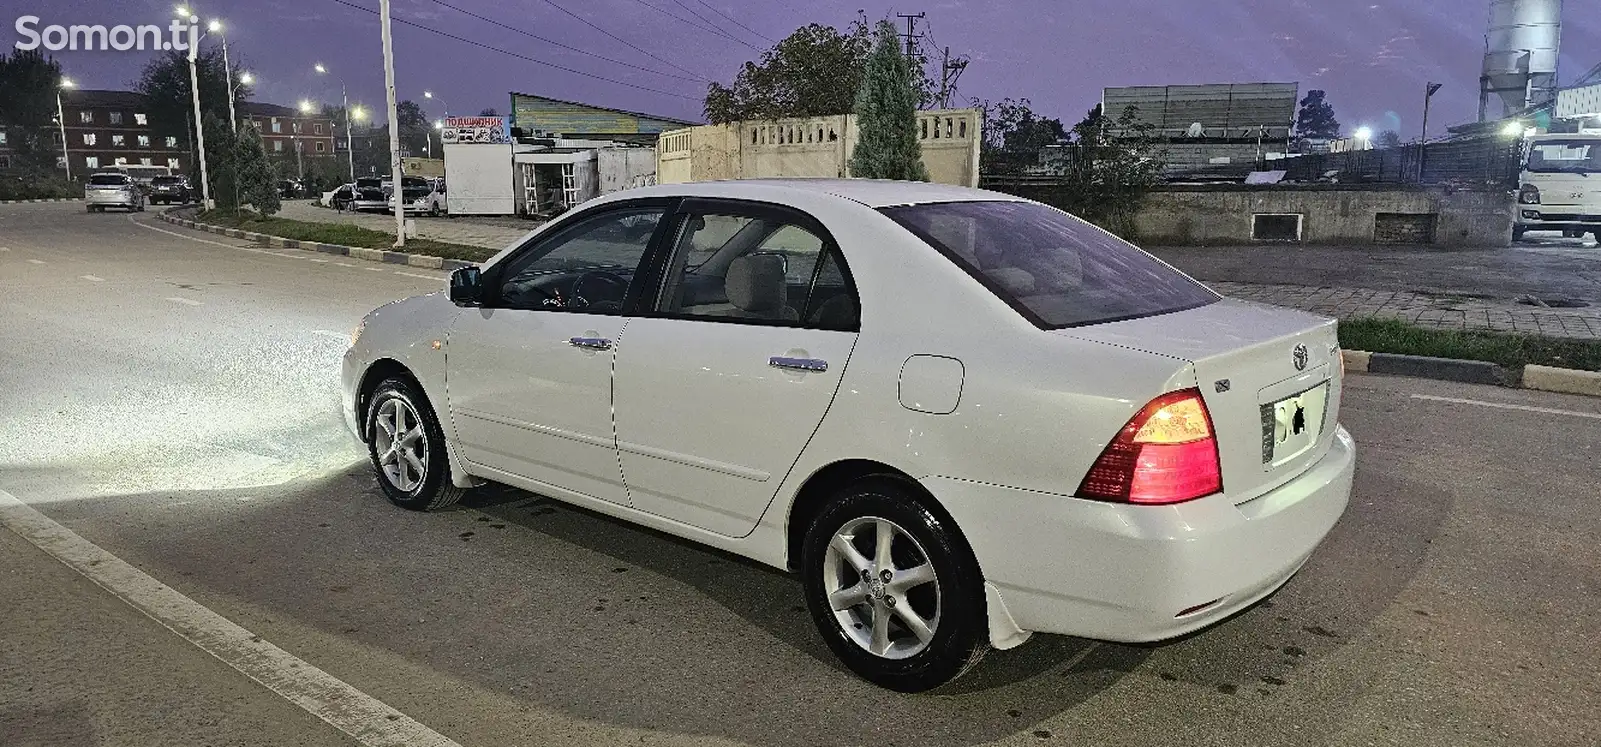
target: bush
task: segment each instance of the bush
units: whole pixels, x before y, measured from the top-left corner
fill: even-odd
[[[68,182],[59,177],[43,179],[32,179],[16,176],[0,177],[0,201],[69,198],[79,198],[84,196],[82,184],[78,182]]]

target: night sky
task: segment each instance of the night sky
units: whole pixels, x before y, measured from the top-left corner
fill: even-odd
[[[768,39],[739,27],[698,0],[442,0],[457,7],[539,36],[652,70],[728,81],[757,50],[654,11],[652,5],[702,26],[714,24],[759,49],[812,21],[843,27],[863,8],[872,19],[899,12],[925,12],[933,41],[973,60],[959,85],[961,98],[1030,98],[1036,111],[1073,123],[1098,101],[1103,86],[1283,81],[1327,90],[1347,133],[1361,124],[1417,137],[1425,80],[1446,83],[1435,101],[1430,132],[1477,117],[1477,83],[1489,3],[1485,0],[938,0],[893,5],[875,0],[703,0]],[[430,0],[393,0],[394,17],[537,59],[669,94],[639,90],[488,51],[414,27],[396,24],[397,95],[421,101],[422,90],[431,89],[456,112],[473,114],[487,106],[506,111],[508,90],[699,120],[705,81],[667,77],[589,57],[501,28]],[[347,79],[352,100],[383,109],[382,60],[378,16],[329,0],[209,0],[194,7],[204,18],[219,17],[228,25],[230,56],[257,75],[256,100],[292,105],[302,98],[338,102],[338,84],[311,71],[319,59]],[[39,15],[45,24],[166,23],[173,5],[165,0],[1,0],[7,25],[23,14]],[[1601,61],[1601,0],[1567,0],[1561,78],[1568,83]],[[145,52],[56,52],[69,75],[88,88],[128,88],[145,61]],[[609,38],[559,10],[558,5],[691,73],[673,69]],[[375,10],[379,0],[345,0]],[[442,114],[437,104],[425,107],[432,118]]]

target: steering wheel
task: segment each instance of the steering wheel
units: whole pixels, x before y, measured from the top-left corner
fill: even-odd
[[[569,306],[576,309],[593,309],[599,311],[620,311],[630,284],[629,280],[615,273],[604,271],[592,271],[582,274],[572,285],[572,297],[569,302]],[[592,283],[598,283],[609,287],[615,291],[615,297],[592,302],[587,297],[586,286]]]
[[[562,308],[565,304],[558,293],[537,285],[508,282],[502,289],[502,300],[512,303],[521,308],[534,309],[549,307]],[[506,289],[516,289],[512,292],[507,294]]]

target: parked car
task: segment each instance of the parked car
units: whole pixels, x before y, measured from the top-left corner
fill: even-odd
[[[281,198],[290,199],[301,197],[303,193],[303,189],[301,183],[296,180],[280,180],[277,184],[278,191]]]
[[[426,213],[433,216],[439,216],[447,211],[444,183],[442,179],[431,179],[420,177],[403,177],[403,190],[402,199],[403,209],[408,213]],[[392,205],[389,212],[393,212]]]
[[[158,204],[186,204],[193,201],[193,193],[190,184],[185,176],[154,176],[148,188],[148,198],[151,203]]]
[[[389,209],[385,180],[374,177],[368,178],[358,178],[353,185],[353,197],[349,205],[350,209],[356,211],[384,211]]]
[[[341,211],[346,209],[353,198],[354,192],[354,183],[348,183],[337,187],[333,190],[321,193],[321,204]]]
[[[86,206],[87,212],[103,212],[106,208],[115,207],[125,209],[131,212],[143,211],[145,207],[145,198],[144,191],[134,179],[126,174],[113,172],[92,173],[85,186]]]
[[[1227,299],[1119,238],[1056,209],[1003,194],[940,185],[858,180],[752,180],[645,187],[589,201],[487,261],[452,273],[447,290],[378,307],[357,326],[343,364],[343,418],[368,449],[380,489],[397,506],[421,510],[443,508],[486,480],[512,485],[796,572],[819,634],[850,670],[889,689],[920,692],[960,676],[990,648],[1013,648],[1037,632],[1125,642],[1161,641],[1206,628],[1268,597],[1301,568],[1348,507],[1356,451],[1339,418],[1344,371],[1333,319]]]

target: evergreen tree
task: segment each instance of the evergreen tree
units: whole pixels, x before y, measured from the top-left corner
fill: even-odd
[[[253,124],[243,124],[235,148],[235,161],[241,201],[250,203],[261,216],[271,216],[280,210],[281,203],[273,170],[268,162],[259,131]]]
[[[1334,138],[1339,137],[1341,126],[1335,116],[1334,108],[1326,100],[1326,93],[1322,90],[1310,90],[1300,103],[1300,107],[1295,126],[1296,135],[1303,138]]]
[[[879,23],[875,46],[868,59],[854,107],[858,128],[858,139],[850,161],[851,175],[858,178],[928,181],[929,177],[921,152],[916,130],[916,116],[919,94],[915,86],[911,65],[900,49],[899,38],[893,26],[888,21]]]
[[[240,192],[236,164],[236,138],[225,119],[212,112],[205,112],[203,122],[205,145],[206,172],[210,179],[210,195],[220,210],[235,210],[240,205]],[[200,182],[199,164],[195,163],[192,183],[198,186]]]

